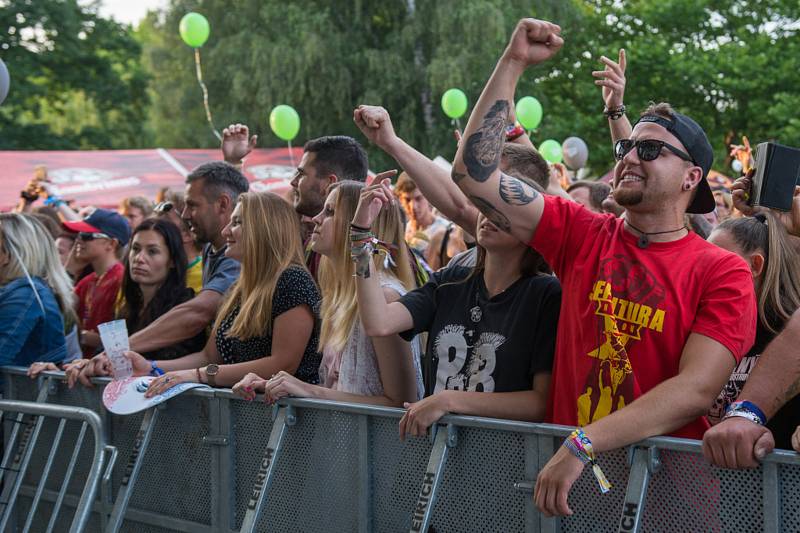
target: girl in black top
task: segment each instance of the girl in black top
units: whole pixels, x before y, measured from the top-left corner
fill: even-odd
[[[351,234],[354,240],[353,260],[363,268],[357,268],[358,309],[368,336],[382,336],[399,333],[406,338],[427,330],[429,334],[425,365],[426,398],[419,402],[404,405],[409,409],[400,422],[400,434],[424,435],[428,427],[448,412],[540,422],[544,417],[554,351],[561,292],[558,280],[545,272],[546,266],[536,252],[510,235],[501,231],[482,215],[477,218],[478,263],[474,269],[457,268],[438,271],[426,285],[405,295],[398,302],[386,303],[375,276],[369,274],[370,261],[361,261],[361,254],[369,252],[362,229],[368,228],[382,207],[392,202],[392,193],[387,180],[365,189],[352,223]],[[485,393],[494,393],[489,400]]]

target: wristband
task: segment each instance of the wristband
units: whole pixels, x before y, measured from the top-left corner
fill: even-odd
[[[358,226],[358,225],[351,223],[350,226],[351,229],[357,230],[361,232],[371,232],[371,228],[367,227]]]
[[[156,361],[151,361],[151,370],[150,375],[155,376],[160,376],[164,374],[165,372],[157,365]]]
[[[617,120],[625,114],[626,110],[626,106],[622,103],[620,106],[613,108],[609,109],[608,107],[605,107],[603,113],[608,119],[613,120]]]
[[[745,400],[741,401],[737,401],[730,404],[722,420],[733,417],[741,417],[746,418],[762,426],[766,425],[767,419],[762,410],[752,402]]]
[[[597,462],[595,456],[591,441],[585,434],[581,428],[576,428],[564,442],[563,445],[585,464],[590,464],[594,475],[598,482],[602,494],[608,493],[612,486],[605,476]]]
[[[509,142],[514,140],[521,136],[526,132],[519,122],[513,124],[509,124],[506,128],[506,141]]]

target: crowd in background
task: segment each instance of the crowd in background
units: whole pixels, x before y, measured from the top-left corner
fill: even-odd
[[[447,412],[521,420],[566,423],[579,427],[563,449],[568,459],[592,464],[594,454],[658,433],[702,438],[711,424],[749,423],[759,427],[751,441],[713,429],[706,443],[708,458],[726,467],[753,466],[751,458],[762,454],[767,426],[779,447],[789,448],[800,417],[788,382],[785,401],[766,406],[743,394],[762,354],[782,333],[797,334],[792,316],[800,305],[800,199],[787,214],[747,205],[751,179],[747,174],[732,184],[708,184],[711,150],[700,125],[664,104],[649,107],[632,126],[623,105],[625,61],[603,58],[604,70],[596,72],[618,162],[611,182],[575,178],[575,171],[546,162],[517,127],[505,102],[513,97],[515,68],[543,62],[562,45],[557,26],[529,20],[521,21],[460,138],[452,174],[409,145],[396,133],[388,110],[363,104],[354,110],[354,120],[366,138],[395,159],[403,172],[388,171],[369,179],[367,155],[356,138],[333,135],[308,141],[292,181],[292,202],[268,192],[252,192],[241,170],[253,145],[246,125],[233,124],[224,131],[221,160],[202,164],[187,175],[185,191],[163,190],[158,199],[126,197],[116,210],[75,205],[48,193],[46,178],[36,179],[22,193],[17,212],[0,214],[0,363],[30,366],[30,374],[63,368],[72,386],[112,372],[96,327],[123,318],[130,334],[130,358],[136,375],[154,375],[146,395],[157,395],[183,381],[231,388],[245,399],[297,396],[405,407],[399,433],[418,437]],[[568,514],[563,481],[574,482],[573,469],[557,454],[537,481],[537,504],[545,513]],[[667,390],[676,401],[669,416],[646,402]],[[649,411],[648,423],[619,432],[625,412],[633,424]],[[671,387],[695,387],[679,400]],[[781,352],[763,372],[781,367]]]

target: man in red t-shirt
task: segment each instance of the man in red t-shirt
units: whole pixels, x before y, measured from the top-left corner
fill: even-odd
[[[97,209],[82,220],[62,223],[68,230],[79,233],[76,244],[76,256],[90,263],[95,271],[80,280],[75,287],[77,298],[77,313],[80,323],[80,341],[84,357],[91,358],[101,343],[97,329],[97,325],[114,319],[114,306],[124,275],[124,267],[118,258],[119,250],[127,244],[130,234],[130,230],[127,221],[116,212],[103,209]]]
[[[454,163],[453,179],[479,209],[498,226],[539,250],[562,282],[563,294],[547,421],[580,427],[538,474],[535,503],[546,516],[572,514],[566,502],[570,488],[594,454],[628,445],[654,435],[671,434],[699,439],[708,426],[703,417],[729,377],[734,365],[752,345],[755,336],[756,306],[751,274],[743,260],[702,240],[685,227],[684,214],[709,212],[716,206],[706,178],[714,156],[709,141],[697,123],[662,103],[647,110],[633,129],[630,139],[619,140],[615,146],[614,199],[628,210],[624,218],[594,214],[575,204],[539,194],[525,183],[499,171],[504,128],[514,122],[513,101],[516,84],[526,67],[548,60],[563,44],[558,25],[531,19],[521,20],[472,114]]]

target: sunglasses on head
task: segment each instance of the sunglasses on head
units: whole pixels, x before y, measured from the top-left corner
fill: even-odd
[[[85,232],[78,232],[78,239],[82,241],[91,241],[95,239],[111,239],[111,237],[103,233]]]
[[[163,201],[155,205],[154,212],[158,214],[165,214],[169,212],[175,208],[175,206],[172,202],[168,201]]]
[[[639,159],[643,161],[653,161],[661,155],[663,148],[666,148],[682,159],[696,164],[690,155],[676,147],[663,141],[651,139],[643,139],[635,141],[631,139],[619,139],[614,146],[614,156],[617,161],[622,160],[632,149],[636,148]]]

